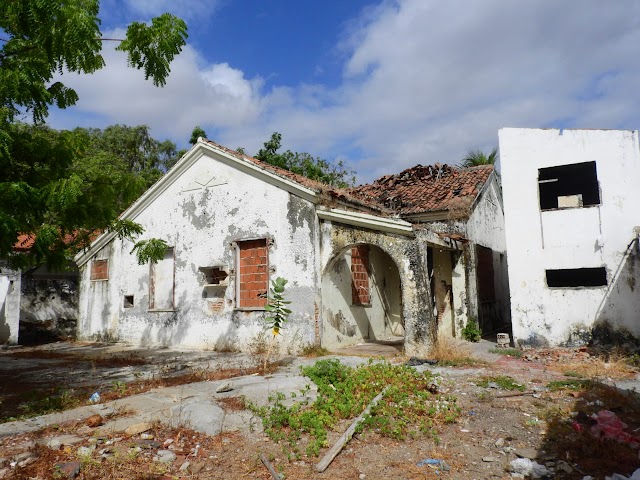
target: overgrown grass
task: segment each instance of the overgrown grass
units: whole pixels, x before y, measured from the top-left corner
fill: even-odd
[[[307,357],[312,357],[312,358],[316,357],[327,356],[332,354],[330,351],[323,347],[313,344],[305,346],[302,350],[301,355]]]
[[[296,456],[300,455],[300,445],[306,443],[306,454],[318,455],[320,448],[328,446],[327,437],[328,431],[337,425],[340,421],[352,419],[362,412],[376,395],[388,387],[382,400],[371,410],[370,414],[360,426],[358,430],[371,429],[385,436],[399,440],[420,435],[437,436],[436,429],[437,424],[454,422],[458,417],[460,410],[454,397],[447,397],[431,393],[435,388],[435,377],[429,372],[420,373],[408,366],[391,364],[387,362],[371,362],[353,369],[334,359],[319,360],[312,366],[302,368],[302,373],[313,381],[318,387],[317,399],[312,405],[305,402],[296,403],[289,407],[284,405],[285,396],[281,393],[270,396],[268,405],[262,407],[250,406],[262,419],[265,431],[274,441],[283,442],[286,453]]]
[[[484,363],[472,357],[469,349],[464,343],[447,336],[440,335],[435,343],[431,348],[429,352],[429,358],[438,361],[439,366],[463,366],[476,365]]]
[[[502,355],[509,356],[516,358],[522,358],[523,354],[521,350],[513,348],[494,348],[489,350],[490,353],[498,354]]]
[[[525,386],[516,382],[512,377],[508,376],[504,376],[486,376],[477,381],[476,384],[481,387],[488,388],[494,386],[500,389],[513,391],[514,390],[521,391],[525,391]]]
[[[565,390],[571,390],[576,391],[581,390],[585,390],[590,387],[591,383],[589,380],[558,380],[556,381],[552,381],[547,384],[547,388],[553,392]]]

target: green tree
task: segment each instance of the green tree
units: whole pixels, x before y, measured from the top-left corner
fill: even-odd
[[[206,138],[207,138],[207,135],[205,131],[200,126],[196,126],[193,130],[189,142],[192,146],[196,144],[199,137]]]
[[[58,132],[43,126],[51,105],[66,108],[75,104],[79,97],[74,90],[53,79],[57,72],[92,73],[104,67],[106,63],[100,53],[105,40],[100,31],[99,0],[0,0],[0,259],[7,259],[14,265],[46,262],[51,265],[60,265],[87,242],[97,230],[114,229],[122,236],[132,237],[142,232],[141,226],[128,222],[117,221],[118,207],[129,203],[145,188],[145,178],[131,171],[131,165],[113,160],[115,156],[103,150],[90,150],[90,133]],[[187,27],[182,20],[170,14],[163,14],[147,24],[138,22],[130,24],[117,49],[127,53],[129,66],[143,70],[145,77],[159,87],[165,84],[171,61],[185,44]],[[27,253],[18,256],[13,254],[13,246],[21,233],[35,235],[36,241]],[[15,122],[16,117],[29,114],[35,124],[30,126]]]
[[[133,127],[124,125],[112,125],[103,130],[78,128],[74,131],[78,134],[86,136],[89,150],[93,152],[104,152],[120,159],[125,163],[131,173],[135,173],[142,177],[147,187],[151,186],[170,168],[181,158],[175,144],[169,140],[159,141],[152,137],[147,126],[142,125]]]
[[[289,150],[281,153],[277,152],[281,147],[282,134],[274,132],[269,140],[264,143],[264,147],[254,157],[269,164],[282,168],[328,185],[343,188],[355,185],[355,172],[347,167],[342,161],[335,163],[329,162],[319,157],[314,157],[308,153],[293,152]]]
[[[9,154],[0,158],[0,258],[8,259],[12,265],[20,267],[45,263],[55,267],[61,266],[80,249],[86,247],[97,232],[110,228],[131,239],[142,231],[141,227],[127,222],[116,221],[117,215],[146,189],[145,179],[138,172],[132,172],[123,158],[103,150],[92,149],[85,132],[58,131],[43,125],[32,125],[13,123],[10,127],[11,142]],[[15,254],[12,247],[21,233],[33,235],[35,242],[27,252]]]
[[[497,148],[495,148],[487,155],[479,149],[469,151],[466,155],[461,162],[462,167],[466,168],[471,167],[483,165],[494,165],[498,158],[498,153]]]

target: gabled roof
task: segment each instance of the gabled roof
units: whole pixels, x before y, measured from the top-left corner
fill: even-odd
[[[289,171],[271,165],[220,145],[214,142],[200,138],[196,144],[162,177],[125,211],[120,215],[121,219],[135,220],[138,215],[171,185],[200,158],[207,153],[218,160],[275,186],[298,196],[315,204],[323,203],[330,207],[339,205],[355,210],[388,216],[394,215],[393,211],[376,202],[370,201],[365,198],[353,195],[350,191],[325,185]],[[105,232],[96,239],[87,250],[76,255],[75,260],[80,267],[117,235],[113,232]]]
[[[470,206],[478,195],[494,170],[493,165],[486,165],[467,168],[459,168],[446,165],[437,164],[425,166],[418,165],[395,175],[387,175],[380,178],[371,183],[350,189],[350,193],[368,202],[376,202],[383,206],[392,210],[401,215],[411,215],[429,212],[445,211],[457,208],[462,204]]]

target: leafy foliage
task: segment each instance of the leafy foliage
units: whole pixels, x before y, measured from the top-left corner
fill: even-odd
[[[340,187],[347,187],[355,185],[355,172],[351,170],[340,160],[336,163],[332,163],[318,157],[314,157],[308,153],[293,152],[289,150],[281,153],[277,152],[281,147],[282,134],[274,132],[269,140],[264,143],[264,148],[260,149],[255,158],[270,164],[331,186]]]
[[[155,263],[159,260],[163,258],[168,247],[168,245],[165,240],[154,238],[143,240],[136,242],[131,252],[136,254],[138,264],[141,265],[151,262]]]
[[[278,335],[291,312],[292,311],[284,306],[292,303],[286,300],[284,294],[285,286],[288,281],[281,277],[272,280],[272,284],[270,290],[269,301],[265,308],[265,309],[270,315],[265,319],[274,336]]]
[[[99,0],[31,0],[11,1],[5,0],[0,3],[0,28],[3,33],[3,45],[0,52],[0,131],[6,134],[5,128],[19,112],[30,111],[36,124],[43,122],[51,105],[65,108],[75,104],[78,99],[77,93],[60,82],[52,82],[55,73],[62,72],[92,73],[104,67],[105,63],[100,53],[103,42],[100,30]],[[169,72],[169,64],[186,43],[187,27],[182,20],[169,14],[152,19],[151,25],[135,22],[128,27],[126,37],[117,48],[127,53],[129,65],[144,70],[145,78],[152,78],[155,85],[164,85]],[[0,143],[5,148],[9,139],[5,134]]]
[[[462,167],[466,168],[483,165],[491,165],[495,164],[498,158],[498,153],[497,148],[495,148],[487,155],[480,150],[473,150],[468,152],[466,156],[462,160]]]
[[[52,105],[65,109],[78,101],[78,94],[53,77],[64,72],[92,73],[106,66],[101,53],[103,41],[99,26],[99,0],[0,0],[0,30],[2,34],[0,54],[0,257],[17,267],[42,263],[60,267],[80,248],[87,246],[97,231],[108,228],[120,212],[177,159],[174,145],[169,142],[157,144],[149,137],[147,127],[114,127],[109,131],[81,130],[73,132],[58,132],[42,125]],[[129,26],[126,37],[117,48],[128,53],[128,64],[143,71],[157,85],[164,85],[169,72],[169,63],[186,43],[186,26],[183,20],[165,13],[148,24],[134,23]],[[25,254],[15,255],[13,247],[20,233],[29,234],[34,241]],[[30,114],[34,125],[26,125],[15,121],[17,117]],[[116,143],[122,151],[111,149]]]
[[[465,326],[461,332],[462,338],[470,342],[479,342],[481,339],[481,330],[476,319],[470,318]]]
[[[195,145],[197,142],[199,137],[206,138],[207,138],[207,135],[205,131],[199,126],[197,126],[193,129],[189,142],[191,145]]]
[[[17,123],[12,123],[8,128],[12,141],[7,155],[0,155],[0,250],[0,258],[8,259],[16,267],[45,263],[60,267],[78,250],[88,245],[97,232],[110,226],[120,212],[134,200],[145,189],[145,182],[137,175],[131,172],[123,160],[106,152],[91,150],[84,136],[69,131],[57,131],[47,127]],[[12,250],[20,233],[31,234],[36,239],[28,251],[17,255]]]
[[[360,414],[377,394],[387,387],[387,392],[381,401],[375,406],[361,428],[373,429],[383,435],[400,440],[410,436],[428,435],[436,436],[435,428],[440,423],[455,422],[460,410],[455,398],[441,396],[431,392],[435,379],[430,372],[419,373],[413,368],[403,365],[393,365],[386,362],[373,362],[353,368],[344,365],[335,359],[319,360],[314,365],[302,368],[302,372],[318,386],[317,400],[311,406],[304,400],[289,407],[282,404],[286,397],[280,393],[271,396],[269,405],[260,408],[251,406],[262,418],[265,431],[273,440],[286,442],[285,450],[298,456],[303,435],[308,435],[306,452],[310,455],[318,455],[320,448],[327,446],[327,431],[342,420],[350,419]],[[300,393],[305,396],[308,388]]]

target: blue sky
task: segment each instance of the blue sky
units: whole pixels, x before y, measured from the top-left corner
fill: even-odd
[[[640,69],[640,2],[629,0],[606,2],[598,0],[447,0],[391,0],[379,2],[360,0],[101,0],[102,29],[105,36],[120,35],[130,20],[146,21],[167,10],[185,19],[189,27],[188,46],[174,62],[166,88],[157,89],[138,72],[127,68],[125,58],[106,43],[103,53],[108,67],[91,76],[62,75],[62,80],[79,91],[80,103],[65,111],[53,111],[48,122],[59,129],[80,126],[102,127],[116,123],[149,125],[155,138],[169,138],[184,148],[195,124],[204,127],[210,138],[232,148],[242,146],[253,155],[275,130],[283,134],[283,147],[349,163],[364,182],[421,163],[456,163],[469,149],[489,150],[497,144],[497,132],[500,127],[638,128]]]

